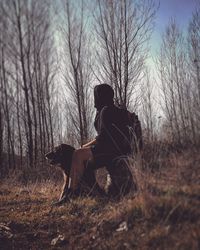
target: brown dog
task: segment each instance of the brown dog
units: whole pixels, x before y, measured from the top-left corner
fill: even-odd
[[[67,201],[68,199],[68,192],[67,194],[68,189],[69,177],[71,166],[73,152],[74,152],[75,148],[67,144],[62,144],[54,148],[54,150],[50,152],[45,155],[51,165],[57,165],[62,169],[64,178],[64,183],[60,197],[58,202],[55,203],[55,205],[60,205]],[[96,181],[95,174],[95,169],[92,164],[92,163],[88,162],[86,168],[85,172],[80,182],[79,189],[77,193],[76,191],[76,195],[82,194],[93,195],[105,195],[105,192],[101,189]]]

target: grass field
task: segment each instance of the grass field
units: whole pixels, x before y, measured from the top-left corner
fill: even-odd
[[[178,249],[182,250],[191,249],[200,249],[200,155],[198,151],[190,151],[186,150],[181,152],[171,153],[166,156],[158,157],[150,162],[145,162],[146,165],[151,164],[151,169],[147,168],[142,169],[136,165],[132,167],[139,189],[137,193],[131,193],[119,201],[110,201],[105,199],[84,197],[78,198],[69,203],[59,207],[52,207],[50,204],[58,198],[62,182],[56,182],[50,179],[42,182],[27,183],[26,185],[21,185],[13,177],[3,181],[0,185],[0,250],[13,249],[120,249]]]

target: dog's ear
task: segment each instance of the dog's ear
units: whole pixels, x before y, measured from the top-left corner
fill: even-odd
[[[62,144],[60,145],[61,147],[61,157],[60,161],[61,159],[61,164],[66,173],[69,173],[71,168],[72,156],[75,149],[75,148],[67,144]]]
[[[60,166],[66,173],[70,173],[69,172],[71,168],[72,156],[75,149],[75,148],[67,144],[60,144],[59,146],[55,147],[53,151],[50,152],[45,155],[48,160],[50,160],[50,164],[53,165],[60,164]]]

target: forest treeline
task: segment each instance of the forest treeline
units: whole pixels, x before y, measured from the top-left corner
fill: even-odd
[[[200,5],[192,14],[186,31],[181,31],[175,20],[171,19],[161,37],[160,49],[155,57],[156,81],[148,67],[150,40],[154,28],[156,15],[158,8],[157,1],[149,0],[136,1],[130,0],[79,0],[75,1],[69,0],[54,1],[50,0],[0,0],[0,171],[1,175],[5,175],[12,169],[28,167],[35,168],[43,165],[45,153],[58,143],[65,142],[79,146],[86,142],[94,136],[93,125],[94,110],[93,97],[93,85],[101,83],[107,83],[114,87],[115,93],[115,101],[117,105],[137,112],[142,122],[143,132],[146,141],[164,140],[179,145],[199,145],[200,139],[200,16]]]

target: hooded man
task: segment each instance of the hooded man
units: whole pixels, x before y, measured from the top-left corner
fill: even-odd
[[[83,175],[85,166],[87,167],[87,164],[83,164],[90,160],[95,164],[95,168],[105,167],[105,165],[112,176],[116,169],[116,161],[131,153],[131,147],[129,137],[129,130],[127,124],[129,123],[127,114],[126,110],[120,109],[114,105],[114,92],[111,86],[107,84],[101,84],[94,87],[94,101],[95,107],[97,111],[94,124],[95,128],[97,132],[97,137],[92,141],[82,146],[82,148],[75,150],[72,157],[72,162],[70,176],[69,187],[68,185],[70,191],[75,192],[78,186],[80,180]]]

